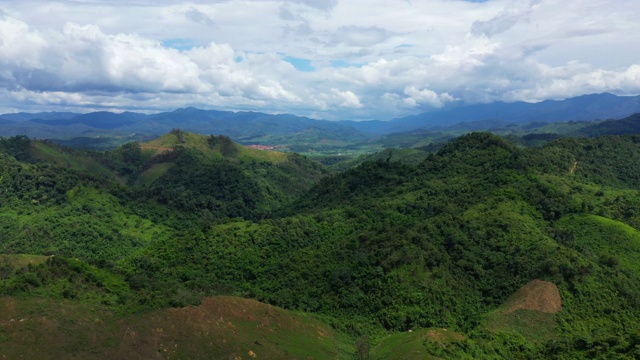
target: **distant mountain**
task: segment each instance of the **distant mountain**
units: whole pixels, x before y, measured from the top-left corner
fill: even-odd
[[[67,112],[51,112],[29,113],[22,112],[16,113],[6,114],[0,115],[0,119],[15,121],[27,121],[35,119],[52,120],[69,119],[73,117],[81,114],[77,113]]]
[[[104,111],[85,114],[75,115],[70,118],[46,119],[39,118],[28,120],[31,122],[54,126],[67,126],[81,124],[100,129],[114,129],[133,124],[138,121],[147,117],[147,115],[133,112],[125,112],[118,114]]]
[[[589,126],[581,130],[580,134],[593,137],[605,135],[615,135],[640,134],[640,113],[635,114],[619,120],[607,120],[597,124]]]
[[[512,103],[498,102],[493,103],[472,105],[415,115],[394,119],[388,122],[349,122],[349,125],[361,131],[373,134],[384,134],[408,131],[418,129],[428,129],[461,123],[487,121],[515,123],[585,121],[621,118],[640,111],[640,96],[618,96],[607,93],[580,96],[563,100],[548,100],[537,103],[516,102]]]
[[[69,141],[79,138],[83,139],[80,144],[91,145],[90,137],[108,137],[121,139],[121,143],[134,140],[142,140],[162,135],[176,128],[196,133],[224,135],[244,144],[279,145],[296,145],[301,152],[310,147],[325,146],[340,146],[347,142],[357,142],[366,140],[370,137],[347,125],[337,122],[318,120],[287,114],[274,115],[256,112],[236,112],[198,109],[190,107],[151,115],[131,112],[118,113],[106,112],[96,112],[84,114],[64,113],[12,114],[0,115],[0,136],[26,135],[33,138],[45,138]]]
[[[564,100],[549,100],[537,103],[516,102],[512,103],[501,102],[463,106],[424,113],[386,121],[334,121],[318,120],[287,114],[269,114],[257,112],[237,112],[199,109],[191,107],[149,115],[131,112],[115,113],[102,111],[85,114],[62,112],[39,113],[35,114],[21,113],[0,115],[0,136],[25,135],[30,137],[69,140],[77,138],[87,138],[107,137],[119,139],[119,145],[127,141],[148,139],[162,135],[176,128],[195,133],[225,135],[242,144],[285,145],[296,151],[303,152],[319,149],[333,149],[343,147],[347,144],[361,143],[374,137],[417,130],[450,131],[463,133],[469,131],[488,130],[513,124],[603,120],[621,118],[640,112],[640,96],[619,96],[606,93],[581,96]]]
[[[358,131],[341,123],[323,120],[318,120],[287,114],[274,115],[256,112],[236,112],[209,110],[204,110],[193,108],[184,108],[149,116],[145,119],[132,125],[123,128],[129,131],[134,132],[147,132],[151,130],[161,133],[165,133],[177,127],[187,131],[202,133],[220,134],[232,137],[236,141],[247,143],[253,140],[265,143],[269,136],[287,134],[297,134],[312,131],[319,132],[318,136],[331,139],[352,141],[356,139],[361,140],[367,138]]]

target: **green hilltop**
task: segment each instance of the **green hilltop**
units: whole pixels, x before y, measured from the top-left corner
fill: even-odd
[[[542,358],[546,359],[631,358],[640,357],[640,268],[637,261],[640,250],[640,166],[640,139],[637,135],[555,139],[529,149],[488,133],[471,133],[452,140],[435,151],[386,151],[338,174],[300,155],[245,148],[224,136],[190,134],[177,129],[151,142],[127,144],[108,152],[84,152],[22,137],[0,139],[0,253],[49,256],[18,261],[16,255],[0,257],[0,298],[5,309],[16,308],[12,320],[39,309],[44,322],[28,316],[29,328],[3,318],[0,344],[15,344],[2,355],[29,356],[37,340],[22,348],[11,341],[20,330],[34,339],[73,312],[78,318],[61,333],[45,337],[59,355],[86,358],[115,356],[155,350],[154,358],[206,358],[207,354],[246,358],[426,358]],[[204,333],[234,332],[214,322],[223,317],[249,337],[221,343]],[[283,317],[282,333],[261,326],[273,310]],[[197,320],[196,325],[178,325],[169,332],[166,321],[173,316]],[[94,317],[102,320],[105,328],[93,337],[73,337],[97,327]],[[155,344],[133,349],[131,344]]]

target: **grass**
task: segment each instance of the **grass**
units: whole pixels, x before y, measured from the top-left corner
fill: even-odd
[[[43,142],[37,141],[33,141],[32,145],[35,151],[35,155],[39,160],[76,170],[83,171],[92,174],[100,175],[109,178],[114,178],[115,176],[111,171],[90,157],[86,156],[78,156],[62,151]]]
[[[41,264],[46,262],[46,260],[50,257],[46,256],[31,255],[21,254],[0,254],[0,263],[10,264],[14,269],[18,269],[26,267],[30,264],[35,265]]]
[[[281,152],[249,148],[238,145],[239,149],[239,157],[244,161],[262,161],[269,162],[273,164],[277,164],[286,161],[289,155],[285,153]]]
[[[521,335],[530,342],[540,344],[557,338],[556,330],[557,326],[556,315],[542,312],[523,309],[519,309],[511,313],[505,313],[499,310],[489,313],[486,318],[485,327],[492,332],[516,333]]]
[[[381,340],[379,344],[371,350],[371,358],[376,360],[413,359],[436,359],[438,358],[429,354],[425,346],[425,342],[431,342],[443,347],[446,347],[448,343],[463,341],[465,337],[455,332],[440,328],[432,329],[420,329],[410,332],[395,333]]]
[[[208,136],[193,133],[183,132],[183,138],[184,142],[179,142],[176,136],[170,133],[151,141],[147,142],[141,144],[143,151],[155,155],[159,154],[179,146],[194,149],[203,154],[210,159],[221,159],[225,157],[218,151],[210,146],[208,140]],[[242,161],[248,162],[253,161],[269,162],[275,164],[281,163],[287,159],[289,155],[285,153],[274,151],[268,151],[250,148],[234,143],[238,151],[236,158]]]
[[[337,340],[335,331],[328,325],[307,314],[299,314],[254,301],[235,297],[215,297],[205,299],[201,306],[165,309],[120,318],[105,307],[87,305],[65,301],[38,299],[18,299],[5,297],[0,299],[0,358],[29,358],[52,359],[70,358],[87,359],[139,358],[150,359],[275,359],[279,358],[296,359],[337,359],[341,340]]]
[[[153,165],[139,176],[136,181],[136,185],[147,186],[151,185],[155,181],[164,175],[174,164],[172,163],[159,163]]]
[[[625,268],[633,270],[636,274],[640,274],[640,262],[637,261],[640,257],[640,232],[634,228],[621,222],[596,215],[588,214],[573,214],[563,217],[556,225],[556,227],[570,231],[574,236],[572,246],[579,250],[583,255],[596,261],[600,258],[608,256],[617,259],[617,262]]]

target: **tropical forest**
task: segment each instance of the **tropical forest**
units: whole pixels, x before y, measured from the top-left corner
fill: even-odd
[[[294,137],[299,151],[241,144],[228,135],[195,133],[177,127],[161,135],[104,146],[87,146],[87,138],[65,141],[19,135],[0,137],[0,354],[7,359],[634,359],[640,356],[640,136],[635,131],[638,115],[623,119],[583,123],[552,123],[479,131],[460,129],[397,133],[373,140],[352,140],[344,149],[382,149],[337,156],[337,139],[321,151],[308,145],[322,143],[318,138]],[[386,143],[405,144],[384,149]]]

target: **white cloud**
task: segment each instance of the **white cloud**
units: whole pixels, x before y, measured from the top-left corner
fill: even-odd
[[[372,46],[383,42],[390,37],[392,33],[384,29],[374,26],[367,27],[351,26],[344,26],[337,29],[337,30],[332,36],[331,42],[335,44],[339,44],[343,43],[348,45],[361,47]]]
[[[286,0],[285,3],[296,3],[305,5],[310,7],[328,11],[332,10],[337,4],[339,0]]]
[[[81,2],[68,0],[6,0],[0,3],[0,109],[26,110],[93,109],[99,108],[156,111],[185,106],[290,113],[328,118],[387,118],[411,114],[457,101],[469,102],[506,101],[535,101],[605,91],[628,95],[640,93],[640,22],[640,2],[627,1],[495,0],[480,3],[444,0],[402,1],[390,6],[388,0],[232,0],[179,2],[170,0],[106,1]],[[290,59],[310,62],[313,71],[296,69]]]
[[[443,67],[453,68],[457,71],[471,70],[473,68],[484,65],[484,58],[493,54],[499,48],[499,44],[490,40],[484,36],[478,37],[472,37],[467,35],[463,43],[455,45],[447,45],[444,51],[438,54],[432,55],[431,58],[437,64]]]
[[[426,89],[419,90],[418,88],[412,86],[405,89],[404,92],[408,97],[403,100],[404,103],[408,105],[413,107],[421,105],[427,105],[434,108],[439,108],[443,107],[446,102],[450,102],[455,100],[452,96],[447,93],[438,94],[432,90]]]
[[[356,94],[351,91],[343,91],[333,88],[332,87],[331,92],[334,96],[334,98],[338,99],[339,106],[349,108],[362,108],[363,106],[360,101]]]

